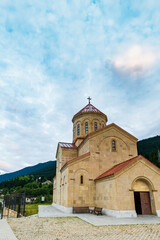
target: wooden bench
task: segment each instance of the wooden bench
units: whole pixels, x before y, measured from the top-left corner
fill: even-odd
[[[90,210],[90,213],[95,213],[97,215],[102,215],[102,208],[95,207],[93,210]]]
[[[89,207],[73,207],[73,213],[89,213],[90,212]]]

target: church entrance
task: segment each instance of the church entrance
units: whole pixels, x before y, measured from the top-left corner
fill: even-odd
[[[149,192],[134,192],[135,205],[136,213],[138,214],[147,215],[151,215],[152,213],[151,209],[150,194]]]

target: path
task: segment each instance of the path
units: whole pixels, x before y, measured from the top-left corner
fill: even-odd
[[[115,225],[123,225],[142,224],[160,224],[160,217],[159,217],[152,215],[143,215],[139,216],[136,218],[118,218],[112,217],[105,215],[99,216],[92,214],[67,214],[61,211],[50,205],[39,205],[39,211],[38,213],[39,217],[78,217],[83,220],[95,226]]]
[[[9,225],[5,219],[1,220],[0,221],[0,240],[17,240],[17,239],[14,234],[12,230]]]

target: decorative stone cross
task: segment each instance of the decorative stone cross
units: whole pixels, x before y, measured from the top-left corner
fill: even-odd
[[[91,97],[86,98],[89,100],[89,103],[90,105]]]

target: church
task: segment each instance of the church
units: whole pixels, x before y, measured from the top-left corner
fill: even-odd
[[[137,153],[137,138],[114,123],[107,124],[108,119],[106,115],[95,107],[90,102],[89,97],[89,103],[72,117],[73,127],[73,139],[72,143],[58,142],[56,157],[57,161],[56,171],[56,175],[53,186],[53,206],[67,213],[72,213],[74,207],[98,207],[103,208],[103,214],[116,217],[137,217],[137,215],[151,214],[160,216],[160,169],[145,158]]]

